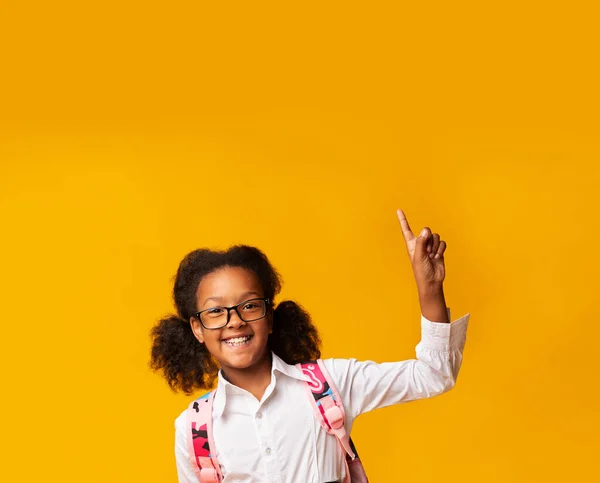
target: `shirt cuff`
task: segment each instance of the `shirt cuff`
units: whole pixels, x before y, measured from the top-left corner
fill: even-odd
[[[421,344],[425,347],[433,350],[442,351],[452,351],[458,349],[462,351],[466,341],[466,334],[470,317],[470,313],[467,314],[449,323],[433,322],[421,315]]]

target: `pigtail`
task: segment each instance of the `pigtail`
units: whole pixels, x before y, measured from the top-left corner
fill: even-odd
[[[171,389],[175,392],[181,391],[188,395],[197,389],[208,389],[213,387],[217,376],[218,366],[204,345],[195,338],[189,322],[178,316],[172,315],[162,319],[152,328],[150,335],[152,342],[150,366],[152,370],[162,374]]]
[[[269,348],[288,364],[294,364],[320,358],[321,354],[320,349],[321,342],[317,328],[313,323],[308,312],[303,309],[299,304],[288,300],[278,304],[274,311],[273,327],[273,331],[269,338]]]

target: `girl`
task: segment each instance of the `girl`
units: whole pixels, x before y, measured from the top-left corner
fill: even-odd
[[[196,390],[217,387],[213,403],[213,432],[224,482],[271,483],[318,483],[343,481],[346,475],[345,455],[335,437],[326,433],[316,418],[306,393],[305,378],[295,364],[320,358],[320,339],[308,313],[293,301],[273,302],[281,287],[280,276],[258,248],[240,245],[226,251],[196,250],[185,256],[178,269],[173,291],[177,314],[161,320],[152,330],[151,367],[163,374],[172,389],[189,394]],[[445,241],[426,227],[416,238],[402,210],[397,211],[417,285],[421,310],[422,338],[416,349],[417,359],[380,364],[352,359],[326,359],[324,364],[339,391],[346,414],[344,425],[349,435],[355,418],[364,413],[378,408],[444,393],[454,386],[460,368],[470,313],[450,324],[443,292]],[[185,410],[175,421],[175,451],[179,483],[198,483],[188,453]]]

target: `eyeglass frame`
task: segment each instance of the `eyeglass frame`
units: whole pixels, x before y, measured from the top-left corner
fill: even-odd
[[[268,308],[271,304],[270,300],[266,298],[257,297],[255,298],[245,300],[236,305],[228,307],[222,306],[210,307],[201,311],[200,311],[193,315],[199,320],[203,328],[207,330],[216,330],[221,329],[229,324],[231,311],[234,309],[240,320],[247,323],[254,322],[263,318],[266,317]],[[265,302],[265,313],[259,318],[248,321],[243,318],[239,311],[239,307],[244,304],[251,301],[255,301],[256,300],[261,300]],[[217,308],[223,309],[227,310],[227,319],[225,324],[219,327],[212,327],[210,328],[205,326],[200,316],[200,314],[207,311],[216,309]]]

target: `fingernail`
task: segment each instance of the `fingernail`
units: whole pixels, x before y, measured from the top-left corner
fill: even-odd
[[[424,228],[420,234],[420,236],[425,237],[427,234],[427,230],[425,229]]]

